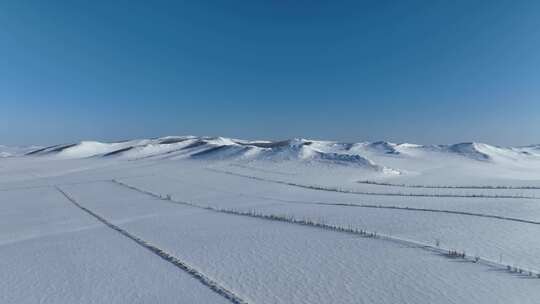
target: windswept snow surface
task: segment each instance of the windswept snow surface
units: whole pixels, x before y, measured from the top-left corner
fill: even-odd
[[[0,145],[0,158],[10,157],[14,157],[26,154],[26,153],[37,150],[43,148],[39,146],[10,146]]]
[[[170,136],[159,138],[107,143],[88,141],[43,147],[18,148],[0,147],[0,303],[471,303],[537,303],[540,296],[540,150],[538,146],[518,147],[499,147],[478,143],[431,146],[383,142],[345,143],[299,139],[279,141],[255,141],[217,137]]]

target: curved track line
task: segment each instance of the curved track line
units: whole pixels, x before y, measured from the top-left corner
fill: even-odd
[[[207,205],[205,206],[185,201],[173,200],[172,198],[163,196],[113,179],[111,182],[123,187],[133,190],[164,201],[169,203],[194,207],[215,212],[275,221],[305,226],[315,227],[321,229],[357,235],[363,237],[383,240],[439,254],[453,259],[458,258],[467,261],[484,265],[500,270],[506,270],[512,273],[522,274],[529,277],[540,278],[540,272],[528,269],[503,264],[483,257],[467,255],[448,248],[439,247],[416,241],[365,230],[350,226],[345,227],[331,224],[306,218],[298,219],[290,215],[265,214],[261,212],[219,208]]]
[[[234,172],[210,168],[204,168],[207,170],[218,173],[241,177],[261,181],[285,185],[307,189],[314,190],[332,192],[338,192],[343,193],[376,196],[386,196],[409,197],[434,197],[457,198],[486,198],[509,199],[540,199],[540,197],[516,195],[477,195],[473,194],[469,195],[436,194],[408,193],[392,193],[370,192],[365,192],[342,189],[335,187],[328,187],[313,185],[308,185],[278,180],[264,178],[242,174]]]
[[[186,272],[203,284],[221,296],[236,304],[247,304],[248,302],[210,278],[190,265],[180,260],[171,254],[161,249],[115,225],[91,210],[83,206],[59,187],[54,187],[68,200],[74,205],[85,212],[104,224],[108,227],[114,230],[155,254],[166,261]]]
[[[190,184],[220,192],[239,196],[256,198],[264,200],[296,204],[311,205],[336,206],[345,207],[371,208],[372,209],[390,209],[407,211],[424,212],[441,213],[471,216],[495,219],[529,224],[540,225],[540,221],[536,221],[490,214],[444,209],[439,209],[425,208],[402,206],[390,205],[350,203],[342,202],[344,203],[338,203],[314,201],[291,200],[259,195],[246,194],[233,191],[220,189],[215,187],[193,183]],[[164,175],[160,175],[167,178],[174,179],[185,184],[188,183],[175,177]]]
[[[404,206],[384,205],[367,204],[345,203],[336,203],[318,202],[300,201],[281,199],[274,198],[261,196],[253,196],[261,199],[278,201],[287,203],[302,204],[316,205],[333,206],[352,207],[376,209],[390,209],[408,211],[422,212],[441,213],[461,215],[488,218],[500,220],[511,221],[536,225],[540,225],[539,221],[528,220],[524,219],[508,217],[496,215],[480,213],[462,211],[442,209],[421,208]],[[243,193],[238,195],[244,195]]]
[[[399,184],[383,182],[379,182],[367,180],[361,180],[356,183],[363,184],[381,186],[397,187],[406,188],[415,188],[438,189],[460,189],[483,190],[513,190],[511,189],[518,190],[536,190],[540,189],[540,186],[460,186],[442,185],[436,186],[438,185],[429,185],[407,184]]]

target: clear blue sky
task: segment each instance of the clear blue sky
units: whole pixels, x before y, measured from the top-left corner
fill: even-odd
[[[109,140],[169,135],[217,135],[244,138],[275,139],[301,137],[349,141],[378,140],[425,143],[450,143],[464,141],[480,141],[504,145],[519,145],[540,142],[540,1],[254,1],[48,1],[2,0],[0,4],[0,144],[57,143],[86,139]]]

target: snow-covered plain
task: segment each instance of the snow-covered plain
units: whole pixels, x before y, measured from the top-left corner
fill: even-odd
[[[429,146],[381,142],[369,143],[344,143],[298,139],[276,142],[188,136],[169,137],[111,143],[85,142],[42,147],[0,147],[0,245],[0,303],[539,303],[540,290],[540,146],[498,147],[477,143]]]

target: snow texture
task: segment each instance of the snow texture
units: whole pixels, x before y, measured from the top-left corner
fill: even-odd
[[[537,145],[522,147],[498,147],[480,143],[461,143],[450,145],[423,145],[382,142],[345,143],[297,138],[283,141],[246,140],[218,137],[169,136],[110,143],[87,141],[39,147],[0,147],[0,303],[421,303],[539,303],[540,287],[540,150]]]

